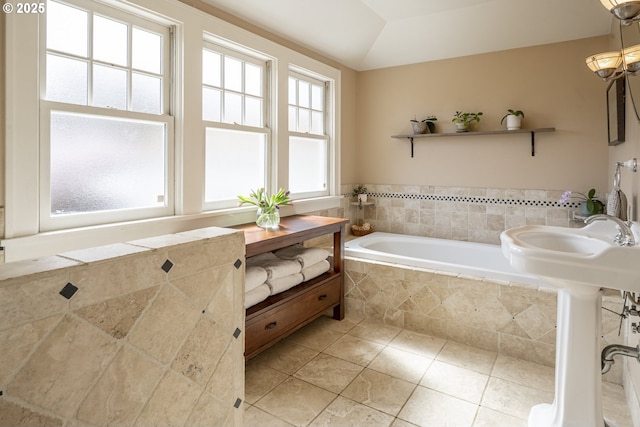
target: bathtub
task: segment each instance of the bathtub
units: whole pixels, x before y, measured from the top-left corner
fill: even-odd
[[[518,272],[512,268],[502,253],[500,246],[495,245],[442,239],[380,232],[375,232],[368,235],[354,239],[345,243],[345,256],[385,262],[469,276],[496,281],[505,281],[544,287],[549,287],[536,277]]]

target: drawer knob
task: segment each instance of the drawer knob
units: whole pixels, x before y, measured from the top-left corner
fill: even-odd
[[[325,294],[321,295],[318,298],[319,301],[323,301],[323,300],[327,299],[328,296]]]
[[[269,330],[275,328],[277,326],[277,322],[272,322],[270,323],[265,326],[265,330]]]

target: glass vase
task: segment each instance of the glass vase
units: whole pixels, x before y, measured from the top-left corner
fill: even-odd
[[[276,229],[279,227],[280,219],[279,211],[277,209],[273,212],[265,212],[260,208],[258,208],[256,219],[256,223],[259,227],[267,229]]]

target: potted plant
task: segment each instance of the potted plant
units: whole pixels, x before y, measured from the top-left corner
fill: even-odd
[[[480,122],[480,116],[484,115],[482,112],[474,113],[470,113],[466,112],[456,111],[456,112],[452,121],[456,127],[456,132],[467,132],[472,124]]]
[[[353,189],[352,194],[356,198],[359,203],[366,203],[367,201],[367,188],[362,185],[359,185]]]
[[[280,218],[279,212],[280,206],[290,205],[294,204],[289,197],[290,192],[281,187],[277,193],[269,195],[263,187],[256,191],[251,190],[249,197],[238,195],[239,202],[240,207],[246,203],[254,205],[258,207],[256,218],[256,223],[260,228],[275,229],[279,228]]]
[[[416,119],[410,120],[413,130],[413,135],[420,134],[431,133],[435,133],[435,125],[434,121],[437,121],[437,116],[432,115],[420,121]]]
[[[568,203],[573,199],[578,200],[580,203],[581,215],[588,216],[596,214],[604,213],[605,204],[595,197],[597,191],[593,188],[586,194],[569,190],[565,191],[561,196],[560,203],[564,204]]]
[[[520,129],[521,125],[522,118],[524,118],[524,114],[523,111],[519,110],[507,109],[508,113],[502,118],[500,124],[502,125],[506,117],[507,120],[507,130],[516,130]]]

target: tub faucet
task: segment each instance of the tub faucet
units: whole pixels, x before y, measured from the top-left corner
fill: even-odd
[[[631,221],[627,222],[623,221],[617,217],[609,215],[603,214],[597,214],[587,217],[584,221],[585,224],[589,224],[594,221],[601,220],[610,220],[616,223],[618,232],[614,239],[614,243],[618,244],[620,246],[635,246],[635,239],[633,233],[631,229]]]

